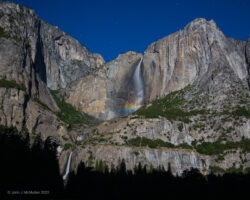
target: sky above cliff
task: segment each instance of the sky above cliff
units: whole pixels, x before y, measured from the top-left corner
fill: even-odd
[[[78,40],[92,52],[100,53],[107,62],[114,59],[121,53],[132,50],[142,53],[146,50],[147,46],[153,42],[172,33],[184,28],[186,24],[199,17],[206,18],[207,20],[214,19],[217,24],[226,36],[232,37],[238,39],[246,40],[250,34],[250,0],[175,0],[171,1],[165,0],[69,0],[12,0],[13,2],[30,7],[44,20],[58,27]]]

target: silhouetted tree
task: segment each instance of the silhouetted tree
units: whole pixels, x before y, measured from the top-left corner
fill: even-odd
[[[0,127],[0,156],[1,160],[0,169],[0,181],[1,195],[8,197],[7,191],[37,191],[46,190],[50,192],[50,196],[62,194],[63,190],[63,182],[59,170],[58,162],[56,156],[56,150],[55,145],[50,142],[50,137],[44,144],[39,136],[35,140],[31,148],[30,147],[29,140],[28,136],[20,133],[14,128]]]

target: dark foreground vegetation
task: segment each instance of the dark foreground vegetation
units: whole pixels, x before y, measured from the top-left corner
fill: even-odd
[[[30,146],[29,136],[25,130],[21,133],[18,134],[16,128],[11,128],[0,126],[0,195],[0,199],[4,199],[8,198],[19,199],[23,197],[27,197],[32,195],[19,194],[22,193],[32,191],[44,191],[45,194],[47,190],[50,191],[51,196],[55,196],[63,191],[63,181],[59,172],[59,168],[58,161],[56,157],[56,145],[54,141],[50,138],[43,142],[40,137],[36,137],[32,146]],[[33,195],[33,199],[37,198]]]
[[[195,198],[210,198],[215,199],[219,197],[218,195],[229,196],[227,195],[236,196],[238,200],[242,195],[247,194],[250,183],[250,174],[234,173],[228,173],[221,176],[212,174],[205,176],[201,175],[197,170],[193,169],[189,171],[185,171],[181,177],[174,177],[170,170],[166,171],[161,168],[148,170],[140,165],[136,167],[134,173],[126,169],[124,162],[121,162],[120,167],[108,170],[105,164],[98,162],[95,169],[87,167],[82,163],[79,165],[76,173],[71,172],[64,188],[62,177],[59,175],[59,168],[56,156],[56,145],[50,137],[44,142],[38,137],[35,139],[34,144],[30,145],[29,137],[18,134],[16,129],[0,126],[0,156],[1,160],[0,169],[0,199],[98,199],[142,199],[146,198],[155,199],[168,199],[169,196],[174,198],[184,196],[186,200],[190,197]]]

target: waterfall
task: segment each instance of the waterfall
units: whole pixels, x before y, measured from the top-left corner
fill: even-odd
[[[142,78],[140,74],[141,68],[142,58],[141,58],[137,66],[133,76],[133,80],[135,88],[134,88],[136,100],[135,99],[135,103],[137,106],[141,106],[139,105],[143,104],[144,98],[144,91],[143,82]]]
[[[136,67],[131,80],[131,84],[129,89],[128,100],[126,103],[124,108],[118,111],[119,115],[126,115],[131,113],[134,112],[139,109],[144,102],[144,84],[143,79],[141,75],[141,64],[143,59],[141,58],[139,62]],[[133,88],[130,87],[133,86]],[[131,96],[129,95],[132,94]],[[133,98],[130,98],[131,97]]]
[[[65,173],[63,177],[63,180],[66,180],[67,177],[70,169],[71,160],[72,154],[72,152],[71,152],[68,158],[68,160]]]

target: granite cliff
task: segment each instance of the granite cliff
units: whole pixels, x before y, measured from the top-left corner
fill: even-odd
[[[0,14],[1,18],[0,25],[4,31],[8,33],[10,37],[14,38],[17,40],[25,40],[26,44],[29,45],[32,60],[36,62],[38,67],[37,70],[44,81],[50,89],[64,88],[68,83],[77,79],[93,71],[105,63],[101,55],[97,54],[92,54],[86,47],[82,45],[76,40],[62,31],[56,26],[46,23],[37,16],[34,11],[28,8],[17,5],[13,3],[1,3],[1,10]]]
[[[127,53],[119,55],[116,59],[106,64],[94,73],[71,83],[61,92],[65,94],[65,100],[69,103],[75,106],[77,109],[102,119],[108,119],[113,118],[120,115],[125,107],[126,102],[128,101],[130,92],[134,90],[130,89],[133,88],[133,82],[131,81],[135,68],[139,61],[142,55],[135,52],[127,52]]]
[[[147,103],[157,98],[163,97],[173,91],[179,90],[191,84],[198,84],[204,81],[204,77],[211,76],[212,72],[217,66],[221,66],[221,71],[227,70],[233,76],[241,81],[247,86],[248,75],[246,59],[247,49],[245,50],[247,43],[243,41],[237,41],[231,38],[227,38],[217,26],[213,20],[207,21],[204,19],[196,19],[185,27],[184,30],[179,31],[151,44],[144,53],[144,55],[132,54],[129,52],[123,55],[118,56],[114,61],[105,64],[102,69],[90,76],[96,76],[108,81],[116,80],[105,86],[106,91],[103,91],[103,87],[98,87],[97,92],[90,94],[84,98],[88,98],[87,102],[94,102],[98,99],[98,104],[89,104],[86,110],[86,101],[79,91],[93,85],[96,79],[85,77],[76,82],[72,88],[70,85],[66,89],[66,101],[74,105],[78,109],[96,116],[100,117],[109,110],[115,112],[114,117],[120,114],[115,110],[123,109],[131,93],[131,87],[126,81],[131,81],[131,72],[135,71],[136,66],[142,57],[141,70],[141,75],[144,83],[145,95],[144,101]],[[102,92],[107,98],[97,98],[96,94]],[[109,119],[113,117],[109,115],[104,115]],[[129,63],[126,56],[130,54]],[[112,103],[110,101],[109,97],[111,95]],[[111,88],[115,85],[115,89]],[[121,100],[125,102],[121,104]],[[131,71],[129,74],[127,70]]]
[[[104,61],[99,54],[92,54],[82,45],[78,41],[67,35],[57,27],[51,25],[41,20],[31,9],[8,2],[1,2],[0,7],[0,66],[0,77],[1,81],[0,94],[1,103],[0,120],[2,125],[17,127],[19,131],[26,129],[34,137],[39,134],[45,139],[51,135],[60,143],[64,143],[61,137],[67,133],[67,124],[57,118],[61,110],[49,90],[65,87],[67,83],[72,81],[87,74],[101,66]]]
[[[105,63],[101,55],[93,54],[77,41],[56,27],[41,20],[31,9],[7,2],[0,2],[0,124],[6,126],[15,126],[20,133],[28,132],[31,138],[35,139],[39,135],[44,139],[52,136],[58,143],[58,154],[61,173],[65,170],[68,155],[72,152],[71,170],[75,170],[80,161],[84,161],[87,165],[94,166],[96,162],[102,161],[110,167],[115,166],[123,159],[130,170],[140,163],[149,168],[163,166],[166,170],[170,164],[173,172],[180,175],[185,169],[198,168],[204,173],[211,171],[220,172],[238,170],[247,170],[250,166],[250,151],[249,147],[250,131],[250,92],[249,88],[250,58],[250,37],[247,42],[226,37],[213,20],[208,21],[202,18],[196,19],[190,23],[183,29],[151,44],[143,54],[130,51],[120,55],[113,61]]]
[[[250,138],[249,103],[249,73],[248,48],[249,42],[237,40],[226,37],[213,20],[195,19],[182,30],[151,44],[143,55],[130,52],[120,55],[113,61],[106,64],[94,74],[87,76],[72,83],[62,91],[67,102],[71,103],[78,109],[105,120],[110,119],[90,131],[88,140],[77,141],[78,146],[73,163],[80,160],[92,164],[99,160],[103,160],[111,167],[113,162],[116,166],[122,158],[130,169],[139,163],[156,166],[163,165],[166,170],[170,162],[173,172],[179,174],[191,167],[198,168],[204,173],[208,173],[210,169],[219,172],[224,170],[245,169],[249,168],[249,152],[245,148]],[[136,113],[121,117],[121,110],[128,110],[127,114],[132,111],[126,108],[128,104],[132,105],[136,103],[133,77],[140,62],[140,73],[144,86],[144,104]],[[99,82],[101,86],[96,86]]]

